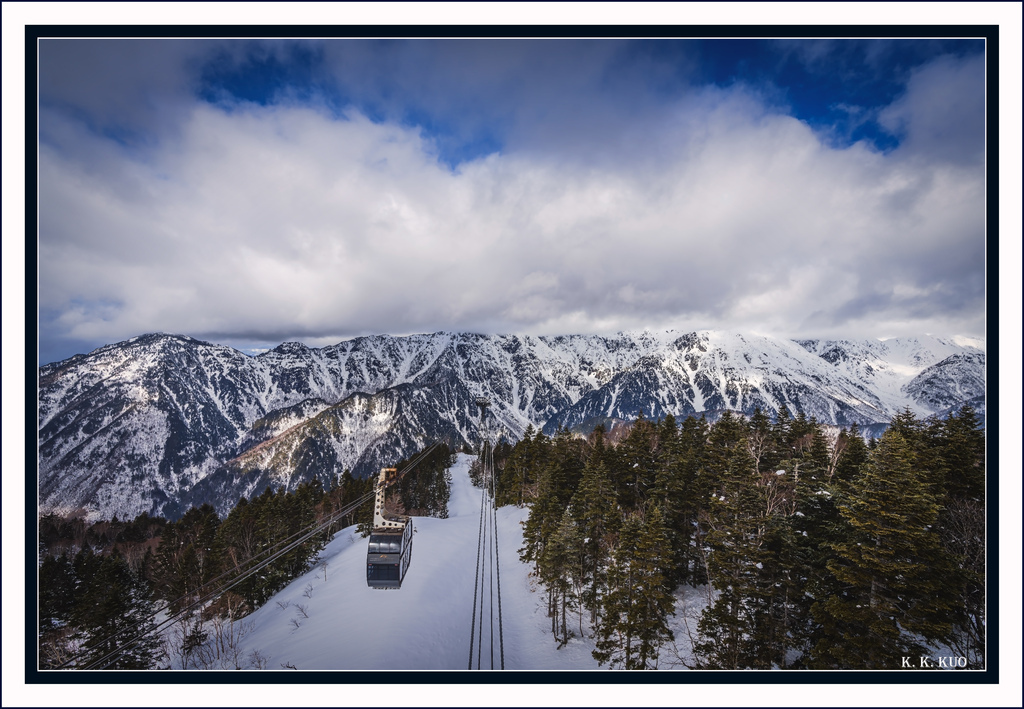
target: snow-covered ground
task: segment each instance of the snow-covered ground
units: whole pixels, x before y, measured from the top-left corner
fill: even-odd
[[[365,585],[366,540],[351,527],[339,532],[321,554],[317,567],[288,586],[244,621],[252,626],[243,640],[245,656],[257,649],[268,670],[466,670],[469,663],[481,492],[471,484],[468,473],[472,456],[460,455],[452,470],[452,489],[448,519],[414,518],[415,532],[411,565],[400,590],[372,590]],[[505,506],[497,511],[504,660],[506,670],[601,670],[591,655],[593,640],[579,637],[578,619],[575,637],[560,650],[550,631],[551,620],[546,615],[546,594],[529,575],[530,567],[519,561],[518,549],[522,547],[522,527],[529,510]],[[488,588],[483,623],[477,618],[477,633],[484,632],[480,666],[490,670],[490,636],[493,619],[495,669],[501,667],[496,597],[493,618],[487,616],[491,602]],[[679,644],[689,646],[679,616],[672,622]],[[666,667],[672,662],[672,649],[667,647],[661,662]]]

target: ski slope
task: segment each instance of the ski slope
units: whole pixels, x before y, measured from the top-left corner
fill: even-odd
[[[461,454],[452,469],[452,488],[448,519],[414,518],[413,559],[400,591],[368,589],[365,579],[367,541],[352,527],[341,530],[323,551],[315,569],[297,579],[244,621],[252,627],[242,640],[245,655],[257,650],[270,670],[468,670],[482,491],[473,487],[468,474],[471,456]],[[478,652],[482,669],[491,669],[491,638],[493,633],[493,668],[501,669],[500,641],[503,640],[505,670],[595,670],[600,668],[591,655],[593,641],[577,637],[560,650],[551,634],[544,590],[532,585],[528,567],[517,558],[528,509],[504,507],[497,510],[497,530],[503,633],[498,631],[496,582],[492,613],[490,587],[476,590],[484,595],[484,618],[481,624],[477,599],[477,633],[483,632],[482,647],[474,650],[473,665],[476,669]]]

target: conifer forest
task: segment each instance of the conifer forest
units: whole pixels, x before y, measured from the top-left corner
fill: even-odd
[[[553,641],[561,643],[590,626],[596,640],[595,659],[604,666],[631,669],[656,668],[661,645],[675,640],[666,620],[674,610],[673,594],[685,587],[706,593],[706,606],[687,628],[692,649],[680,662],[693,669],[893,669],[895,659],[932,654],[942,647],[964,667],[983,668],[985,659],[985,439],[975,411],[965,406],[949,418],[919,420],[908,410],[896,416],[880,439],[865,441],[856,427],[836,430],[783,409],[774,421],[759,411],[747,419],[726,411],[716,423],[691,417],[679,424],[670,416],[656,422],[640,418],[617,444],[599,426],[586,441],[561,430],[551,438],[531,431],[516,445],[497,449],[499,504],[531,504],[522,553],[546,589]]]
[[[584,635],[592,640],[597,665],[615,669],[658,669],[666,647],[687,647],[673,666],[694,669],[895,669],[902,658],[946,653],[968,668],[985,668],[986,622],[985,435],[977,413],[966,405],[949,417],[920,420],[908,410],[896,415],[879,439],[865,438],[855,425],[847,429],[826,426],[783,408],[775,419],[759,411],[748,417],[726,411],[713,423],[704,418],[638,420],[607,432],[601,425],[585,437],[563,428],[550,436],[530,428],[519,442],[500,440],[479,457],[493,461],[495,505],[528,507],[519,558],[529,565],[550,616],[551,642],[561,645]],[[153,517],[87,523],[80,518],[45,515],[40,522],[39,648],[41,669],[221,669],[264,668],[262,657],[239,655],[245,618],[293,579],[317,566],[317,554],[337,530],[355,524],[369,533],[371,483],[345,473],[326,489],[315,481],[242,499],[222,520],[209,505],[191,509],[175,522]],[[408,514],[446,517],[453,449],[440,444],[394,492],[393,508]],[[207,602],[204,596],[266,553],[363,498],[363,504]],[[685,619],[686,643],[669,623],[682,596],[702,598],[698,612]],[[152,632],[163,617],[174,617],[174,623]]]
[[[367,535],[372,525],[372,480],[360,480],[346,471],[326,489],[318,481],[304,482],[292,490],[266,488],[263,493],[248,500],[243,497],[222,520],[210,504],[191,508],[176,522],[143,514],[131,521],[112,520],[88,523],[79,517],[43,516],[40,522],[39,669],[266,669],[260,656],[239,654],[242,636],[249,628],[242,619],[267,602],[286,584],[316,566],[318,554],[337,530],[356,524]],[[442,443],[417,464],[417,476],[401,481],[394,493],[393,508],[415,514],[445,517],[452,452]]]

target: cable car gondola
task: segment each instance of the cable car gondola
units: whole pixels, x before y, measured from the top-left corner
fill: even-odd
[[[413,528],[410,517],[403,515],[388,514],[384,508],[386,488],[392,483],[398,471],[393,468],[383,468],[380,473],[376,488],[373,529],[369,537],[367,557],[367,584],[370,588],[381,589],[400,589],[411,559]]]

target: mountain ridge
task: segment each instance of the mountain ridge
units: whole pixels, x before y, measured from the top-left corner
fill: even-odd
[[[905,406],[924,416],[985,395],[985,353],[977,341],[922,337],[881,340],[792,340],[728,331],[618,333],[610,337],[591,335],[533,336],[441,332],[400,337],[376,334],[319,348],[288,342],[254,356],[187,336],[152,333],[39,367],[39,501],[41,510],[89,509],[94,515],[127,517],[143,512],[174,516],[203,501],[227,510],[241,495],[258,494],[264,485],[291,487],[314,476],[326,485],[348,468],[361,477],[435,439],[457,446],[478,440],[479,414],[474,398],[487,396],[494,427],[517,439],[530,426],[550,433],[561,426],[577,428],[588,420],[678,416],[728,409],[749,413],[757,406],[773,416],[781,405],[832,425],[880,425]]]

